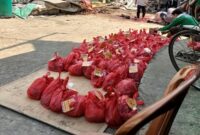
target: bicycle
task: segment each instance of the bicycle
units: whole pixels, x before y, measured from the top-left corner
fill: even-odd
[[[172,64],[177,71],[188,64],[200,63],[200,27],[196,26],[198,27],[195,30],[194,28],[181,31],[174,35],[171,40],[168,48],[170,59],[172,63]],[[200,80],[199,80],[193,85],[196,89],[200,90]]]

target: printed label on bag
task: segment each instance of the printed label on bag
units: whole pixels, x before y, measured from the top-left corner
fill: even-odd
[[[70,106],[72,102],[73,103],[75,100],[73,98],[71,99],[66,100],[61,103],[62,107],[62,111],[65,113],[70,111],[73,110],[73,107]]]
[[[131,64],[129,67],[129,73],[137,73],[138,71],[138,65],[136,64]]]
[[[100,43],[105,41],[105,39],[101,36],[99,36],[99,41]]]
[[[131,48],[131,52],[136,52],[138,50],[135,48]]]
[[[120,50],[118,49],[116,49],[115,52],[117,54],[121,54]]]
[[[140,63],[140,60],[138,59],[134,59],[134,63]]]
[[[91,46],[88,50],[89,53],[93,51],[95,47],[93,46]]]
[[[97,53],[99,54],[105,51],[102,49]]]
[[[119,46],[119,44],[115,44],[112,46],[117,47]]]
[[[136,100],[132,98],[128,98],[126,101],[127,104],[129,108],[133,110],[137,110],[137,104]]]
[[[112,58],[112,53],[108,50],[105,52],[104,53],[105,58],[109,59]]]
[[[102,96],[101,95],[98,91],[93,91],[95,92],[95,96],[99,99],[102,100]]]
[[[101,69],[97,68],[94,70],[94,75],[98,77],[100,77],[104,76],[104,73]]]
[[[92,65],[92,61],[83,61],[82,66],[84,67],[88,67]]]
[[[88,54],[81,54],[81,59],[82,57],[83,61],[87,61],[88,59]]]
[[[144,51],[149,54],[151,53],[151,49],[149,48],[144,48]]]

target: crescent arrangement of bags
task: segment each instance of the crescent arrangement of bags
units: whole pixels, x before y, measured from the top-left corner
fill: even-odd
[[[48,62],[48,70],[59,73],[57,78],[50,77],[50,72],[49,72],[33,81],[33,82],[29,87],[27,91],[28,97],[35,100],[40,100],[42,106],[56,113],[63,113],[71,117],[79,117],[84,116],[87,121],[96,123],[105,122],[112,127],[118,127],[138,111],[138,107],[144,104],[143,100],[139,100],[139,93],[138,89],[141,79],[148,64],[155,54],[158,51],[169,42],[169,38],[163,38],[157,34],[151,34],[143,30],[135,31],[137,30],[130,30],[127,32],[119,31],[118,33],[109,35],[104,38],[100,36],[93,38],[92,42],[83,41],[78,48],[73,48],[71,52],[66,56],[62,57],[56,52]],[[70,75],[77,76],[84,76],[89,79],[94,88],[102,88],[102,90],[88,90],[88,94],[84,95],[79,94],[78,90],[74,90],[67,87],[70,78],[67,75],[65,79],[63,79],[59,76],[63,72],[69,72]]]

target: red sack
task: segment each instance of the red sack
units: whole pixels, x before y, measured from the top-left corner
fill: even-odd
[[[89,92],[88,93],[88,94],[86,98],[85,107],[85,116],[86,120],[90,122],[94,122],[98,123],[106,121],[105,120],[105,101],[103,96],[100,91],[91,91]]]
[[[64,70],[64,59],[62,57],[58,56],[58,54],[56,51],[52,59],[48,61],[48,70],[56,72],[60,72]]]
[[[105,116],[105,120],[107,124],[111,127],[116,127],[120,126],[123,122],[118,110],[118,98],[116,94],[112,93],[110,94],[106,97],[106,105]]]
[[[123,64],[118,60],[110,60],[108,63],[108,68],[107,66],[108,70],[108,71],[112,72],[117,68],[121,66]]]
[[[123,122],[124,122],[137,113],[137,108],[135,107],[130,107],[128,103],[128,100],[133,100],[134,102],[134,99],[132,99],[125,95],[124,95],[118,98],[118,110]]]
[[[118,74],[113,72],[110,73],[106,76],[102,86],[104,90],[107,90],[105,91],[110,90],[111,90],[111,88],[115,87],[115,86],[118,82],[119,81]]]
[[[102,85],[104,81],[105,76],[104,78],[104,76],[100,77],[96,76],[97,75],[92,74],[91,79],[91,84],[96,88],[100,88]]]
[[[71,109],[71,110],[65,113],[67,116],[76,117],[80,117],[84,115],[85,109],[85,105],[86,97],[81,95],[75,94],[71,96],[64,100],[62,101],[70,100],[72,101],[69,105]]]
[[[127,95],[131,97],[132,97],[134,93],[138,91],[135,81],[132,79],[129,78],[127,79],[122,80],[116,85],[115,90],[115,91],[118,96]]]
[[[64,70],[67,71],[68,71],[68,69],[73,63],[75,59],[76,55],[74,52],[72,52],[65,58],[64,59]]]
[[[124,65],[119,66],[114,72],[118,74],[118,78],[121,80],[127,78],[128,76],[128,67],[125,63]]]
[[[61,103],[65,98],[75,94],[77,94],[77,92],[73,90],[70,90],[66,88],[69,78],[68,76],[63,82],[63,84],[58,88],[54,91],[50,102],[49,107],[52,111],[60,113],[61,111],[62,113],[62,108]]]
[[[200,51],[200,42],[190,41],[192,42],[189,42],[187,43],[188,47],[189,47],[196,51]]]
[[[82,61],[79,61],[75,64],[70,66],[68,69],[70,75],[79,76],[83,75],[82,66]]]
[[[53,94],[55,90],[59,88],[63,83],[64,80],[60,78],[60,74],[59,72],[59,77],[51,82],[46,88],[43,92],[41,98],[41,103],[45,108],[49,108],[49,105]]]
[[[92,74],[95,68],[95,67],[96,66],[92,65],[88,67],[83,67],[83,73],[86,78],[91,79]]]
[[[108,61],[102,59],[99,63],[98,66],[99,68],[103,69],[107,69],[108,67]]]
[[[29,87],[27,91],[27,94],[29,98],[37,100],[40,100],[42,93],[49,84],[53,81],[53,77],[49,77],[50,73],[48,72],[47,74],[42,77],[38,78],[35,80],[34,81]]]
[[[131,72],[131,70],[130,70],[129,70],[129,76],[128,74],[129,78],[130,78],[134,79],[138,86],[143,75],[146,68],[146,64],[140,60],[140,62],[138,63],[134,63],[136,64],[128,66],[130,67],[128,68],[131,69],[131,67],[131,66],[134,67],[135,66],[136,70],[135,68],[135,71]]]

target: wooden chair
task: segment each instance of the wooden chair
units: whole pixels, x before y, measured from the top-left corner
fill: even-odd
[[[146,133],[146,135],[168,135],[169,132],[172,124],[177,113],[188,91],[190,86],[200,77],[200,65],[189,65],[179,70],[171,80],[168,85],[164,93],[164,96],[158,101],[142,110],[142,111],[138,113],[132,117],[121,126],[114,134],[117,135],[132,135],[136,134],[139,130],[143,126],[151,121],[150,125]],[[87,133],[89,134],[87,135],[100,135],[100,134]],[[105,135],[107,134],[102,133],[101,135]]]

